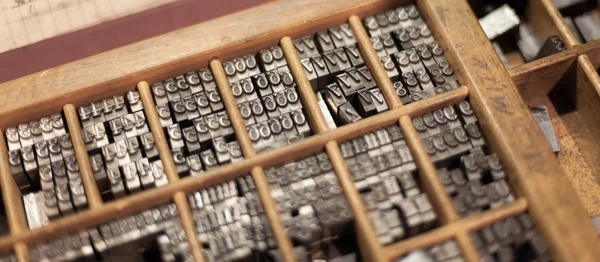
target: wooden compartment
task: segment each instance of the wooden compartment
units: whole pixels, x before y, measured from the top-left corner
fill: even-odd
[[[596,114],[599,101],[599,80],[597,71],[600,66],[598,50],[599,40],[583,44],[579,43],[552,2],[553,1],[542,1],[544,7],[551,16],[549,22],[553,24],[548,27],[557,29],[552,33],[558,33],[567,45],[568,50],[509,70],[510,74],[521,93],[526,104],[530,106],[547,106],[562,150],[556,154],[577,193],[592,217],[600,214],[599,204],[597,194],[600,185],[596,174],[599,167],[597,154],[598,146],[597,140],[600,133],[598,124],[600,120]]]
[[[597,238],[588,214],[571,187],[559,162],[550,150],[523,101],[543,99],[575,63],[576,90],[589,95],[575,94],[578,118],[565,120],[567,128],[579,120],[584,121],[593,137],[593,110],[597,98],[598,76],[592,69],[600,64],[599,42],[575,47],[565,52],[507,71],[492,48],[466,1],[436,0],[417,0],[422,16],[427,22],[455,71],[461,87],[405,106],[401,104],[390,81],[367,36],[361,18],[405,4],[410,1],[370,0],[323,1],[304,0],[274,2],[204,23],[5,83],[0,85],[0,128],[4,129],[63,109],[71,135],[90,205],[88,210],[54,221],[46,226],[32,230],[28,229],[19,191],[9,171],[4,132],[0,132],[0,181],[11,234],[0,238],[0,250],[4,253],[14,252],[19,261],[30,261],[29,251],[37,244],[98,225],[158,205],[173,202],[176,206],[195,261],[204,261],[204,254],[194,227],[194,222],[186,194],[248,174],[252,175],[279,249],[286,261],[296,261],[294,251],[270,192],[263,169],[324,149],[328,154],[356,220],[355,227],[361,255],[365,261],[389,261],[414,250],[452,239],[456,240],[467,261],[479,261],[480,257],[469,233],[496,221],[527,211],[547,244],[554,259],[560,261],[585,261],[598,257]],[[439,227],[388,246],[380,244],[340,152],[339,143],[390,124],[399,124],[416,161],[420,176],[427,181],[427,191],[441,219]],[[166,186],[132,195],[120,200],[103,203],[95,186],[83,141],[75,107],[123,92],[138,87],[147,118],[170,183]],[[440,107],[453,104],[466,98],[470,100],[492,151],[499,155],[517,199],[513,203],[476,215],[461,219],[451,205],[433,164],[411,122],[411,118]],[[245,158],[241,161],[211,170],[202,177],[179,178],[153,101],[148,83],[207,66],[211,68]],[[299,92],[315,135],[290,145],[256,154],[242,121],[221,62],[277,43],[281,44],[297,84]],[[391,110],[333,130],[328,129],[316,103],[316,98],[291,44],[292,39],[343,23],[349,22],[362,54]],[[260,25],[240,30],[239,20],[251,24],[260,18]]]

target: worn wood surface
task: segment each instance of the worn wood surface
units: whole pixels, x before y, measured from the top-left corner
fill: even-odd
[[[553,0],[529,0],[528,8],[526,12],[527,20],[533,27],[541,41],[545,41],[549,37],[555,35],[560,37],[568,48],[580,44],[577,40],[566,24],[561,14],[554,4]]]
[[[597,235],[586,211],[581,204],[558,162],[546,142],[505,69],[465,1],[439,0],[441,1],[418,1],[424,14],[429,20],[433,30],[448,51],[448,58],[455,68],[458,78],[469,87],[471,103],[475,109],[485,134],[494,138],[489,140],[492,150],[498,154],[509,176],[509,181],[518,194],[528,199],[530,214],[548,243],[554,257],[558,260],[582,261],[594,259],[600,255],[600,251],[595,248],[598,243]]]
[[[544,96],[531,99],[527,101],[527,106],[546,106],[559,142],[560,150],[556,156],[559,161],[581,201],[588,211],[590,216],[595,216],[600,215],[600,174],[597,173],[600,168],[600,146],[596,141],[580,114],[577,110],[559,114],[556,109],[552,101],[548,97]]]
[[[369,261],[383,261],[449,238],[455,238],[468,261],[479,261],[479,256],[467,233],[502,218],[529,210],[557,260],[584,260],[597,257],[599,252],[593,248],[598,241],[579,196],[591,214],[596,214],[598,196],[593,171],[598,164],[597,144],[587,142],[597,138],[598,76],[593,70],[600,65],[600,41],[575,46],[564,52],[505,71],[465,1],[441,0],[420,0],[421,13],[428,21],[463,86],[455,90],[404,106],[400,103],[367,38],[360,19],[366,15],[400,5],[407,1],[373,0],[322,1],[318,0],[297,0],[276,2],[194,26],[162,36],[9,82],[0,85],[0,127],[11,126],[61,109],[65,103],[72,121],[75,106],[109,96],[123,93],[137,84],[151,130],[155,138],[170,184],[164,187],[142,192],[114,202],[96,204],[89,210],[60,219],[43,228],[27,231],[19,197],[12,196],[13,202],[10,213],[16,233],[0,238],[0,253],[15,249],[21,261],[27,261],[27,247],[72,232],[84,229],[167,202],[176,202],[195,260],[202,260],[204,255],[196,235],[186,194],[248,174],[253,176],[274,235],[286,261],[296,261],[295,255],[264,176],[263,168],[280,164],[326,149],[355,215],[359,245],[364,258]],[[419,167],[421,178],[442,224],[440,228],[385,247],[380,245],[364,205],[342,158],[338,143],[391,124],[400,124]],[[411,123],[410,118],[443,106],[456,103],[468,96],[494,152],[498,153],[519,199],[512,204],[464,219],[459,218],[437,176],[435,169]],[[155,109],[148,83],[195,69],[206,67],[209,62],[244,155],[244,160],[206,172],[206,176],[180,179],[175,170],[173,160]],[[298,85],[299,95],[307,112],[307,117],[315,135],[284,147],[257,154],[250,141],[220,62],[241,55],[254,52],[277,43],[281,44]],[[329,131],[316,104],[316,99],[291,43],[292,39],[348,21],[357,37],[361,53],[390,106],[389,111]],[[551,152],[518,92],[529,102],[548,104],[565,153],[556,158]],[[555,86],[565,83],[565,77],[570,75],[575,81],[577,112],[559,115],[544,98]],[[6,146],[0,142],[0,165],[2,190],[11,190],[6,167]],[[532,0],[548,10],[544,19],[553,23],[547,30],[561,30],[561,25],[547,0]],[[576,165],[579,156],[584,156],[589,165]],[[77,150],[78,159],[85,160],[86,150]],[[248,23],[247,30],[239,30],[239,20]],[[569,185],[569,181],[576,188],[578,195]],[[564,173],[558,162],[568,169]],[[583,122],[587,129],[577,128]]]
[[[559,81],[567,74],[569,70],[575,70],[576,66],[576,61],[579,56],[584,54],[588,56],[593,67],[597,68],[600,67],[600,39],[595,41],[579,45],[562,52],[510,69],[509,73],[522,96],[525,100],[545,95],[556,86]]]

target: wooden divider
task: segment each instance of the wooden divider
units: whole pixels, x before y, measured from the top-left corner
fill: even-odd
[[[379,87],[389,107],[394,108],[398,105],[402,105],[401,101],[394,88],[381,61],[370,40],[360,18],[356,15],[354,15],[349,18],[349,23],[354,33],[360,52],[365,63],[369,69],[372,75]]]
[[[385,261],[382,250],[382,246],[380,243],[373,225],[368,215],[367,209],[358,191],[354,185],[353,179],[348,169],[339,147],[338,142],[334,141],[330,141],[325,144],[325,149],[333,166],[335,173],[347,199],[352,209],[355,219],[358,243],[362,253],[363,257],[366,261]],[[304,108],[310,123],[312,123],[311,128],[316,134],[320,134],[330,131],[325,119],[319,107],[317,98],[301,64],[290,37],[284,37],[280,43],[292,74],[298,87],[298,91],[304,106]]]
[[[435,166],[425,149],[417,132],[412,123],[411,117],[406,115],[399,118],[399,123],[407,143],[415,159],[421,179],[421,183],[425,192],[428,196],[442,224],[448,224],[460,219],[460,217],[457,212],[437,173]],[[349,22],[354,31],[361,53],[380,89],[387,103],[389,108],[398,108],[403,106],[401,101],[395,90],[391,81],[369,39],[361,20],[358,16],[351,16]],[[479,256],[477,252],[473,252],[475,247],[471,239],[463,234],[462,231],[455,237],[465,254],[465,258],[473,262],[479,261]]]
[[[549,246],[553,257],[558,260],[582,261],[600,256],[600,250],[594,248],[598,240],[591,222],[564,174],[561,167],[549,147],[502,64],[466,2],[460,1],[440,0],[438,1],[418,1],[424,15],[429,21],[434,33],[450,52],[446,53],[451,64],[455,66],[458,79],[470,88],[470,100],[486,136],[494,138],[489,140],[491,149],[498,154],[509,176],[509,181],[516,193],[528,199],[530,214]]]
[[[83,139],[81,126],[80,123],[76,108],[72,104],[68,104],[63,107],[63,111],[66,121],[77,161],[86,195],[90,209],[96,209],[103,205],[103,201],[94,176],[89,159],[88,153],[85,147],[85,143]]]
[[[22,200],[22,195],[12,176],[10,169],[8,155],[8,149],[5,138],[4,130],[0,129],[0,186],[2,193],[2,199],[4,203],[4,207],[8,225],[11,235],[17,235],[29,230]],[[21,242],[14,242],[14,249],[15,255],[19,262],[25,262],[29,261],[29,254],[28,247]]]
[[[600,118],[597,113],[600,112],[600,78],[596,70],[587,55],[582,55],[577,58],[577,62],[575,90],[575,104],[581,116],[594,137],[598,141],[600,138]]]
[[[579,43],[564,20],[564,19],[552,0],[529,0],[529,4],[527,8],[526,17],[527,21],[532,25],[538,36],[541,41],[545,41],[549,36],[556,35],[560,37],[568,48],[578,45]]]
[[[266,179],[262,166],[255,166],[251,169],[251,173],[262,204],[268,218],[271,230],[276,241],[281,254],[285,261],[297,261],[293,248],[292,242],[287,234],[281,217],[277,208],[275,200],[272,198],[270,187]],[[224,71],[221,61],[217,59],[210,60],[210,66],[216,83],[222,98],[223,103],[229,115],[238,142],[243,153],[246,158],[255,156],[256,152],[249,136],[244,122],[231,89],[230,84]]]
[[[171,201],[176,192],[180,191],[188,193],[229,181],[250,172],[253,167],[262,166],[277,165],[322,150],[329,141],[341,142],[397,122],[402,115],[419,115],[437,108],[457,103],[465,98],[469,94],[465,86],[424,100],[418,101],[402,107],[396,108],[362,120],[356,123],[349,124],[327,132],[315,135],[284,147],[268,151],[246,159],[208,171],[201,177],[188,177],[159,188],[134,194],[125,199],[108,202],[99,208],[80,212],[56,221],[44,227],[0,238],[0,252],[7,252],[17,243],[22,242],[29,245],[37,244],[61,236],[81,230],[141,211],[153,206],[165,204]],[[140,95],[147,94],[141,88]]]
[[[155,142],[165,173],[170,184],[180,181],[180,179],[177,173],[173,158],[166,139],[164,133],[149,86],[146,81],[142,81],[137,85],[144,108],[146,118]],[[181,222],[192,252],[195,261],[205,261],[205,258],[201,243],[198,238],[191,210],[185,193],[180,190],[171,195],[173,201],[177,208]]]
[[[513,202],[488,211],[458,220],[427,232],[393,244],[386,247],[385,254],[390,259],[394,259],[406,254],[408,252],[418,249],[425,248],[434,244],[450,239],[458,234],[465,234],[494,223],[496,221],[520,214],[526,211],[528,206],[527,200],[520,198]],[[478,255],[473,255],[474,246],[468,246],[470,248],[465,255],[467,259],[474,258],[478,258]],[[465,250],[464,246],[460,247]]]

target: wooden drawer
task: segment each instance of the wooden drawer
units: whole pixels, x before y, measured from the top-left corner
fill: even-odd
[[[203,23],[8,82],[0,84],[0,128],[5,129],[62,110],[69,130],[89,203],[89,209],[54,221],[43,227],[29,231],[23,208],[22,196],[11,175],[3,130],[0,140],[0,180],[11,234],[0,238],[0,252],[14,252],[19,261],[28,261],[31,248],[40,243],[89,228],[169,202],[175,203],[195,261],[204,259],[186,194],[251,173],[279,250],[287,262],[297,260],[263,170],[322,150],[326,152],[354,215],[356,236],[362,257],[367,261],[388,261],[405,255],[409,252],[451,239],[455,239],[467,261],[479,261],[480,256],[469,233],[495,222],[527,211],[556,261],[590,261],[597,257],[597,235],[586,211],[569,182],[582,192],[592,192],[591,184],[581,185],[582,179],[592,180],[594,166],[582,167],[573,154],[554,156],[526,106],[540,103],[549,105],[565,151],[574,150],[590,157],[595,157],[595,144],[589,144],[598,134],[593,110],[598,106],[599,77],[595,70],[600,62],[600,42],[596,41],[583,45],[569,44],[569,50],[508,70],[503,66],[466,1],[441,0],[416,2],[424,18],[463,86],[403,107],[370,41],[361,19],[365,17],[406,4],[411,1],[369,0],[324,1],[304,0],[300,1],[278,1]],[[400,126],[418,169],[419,178],[439,219],[439,227],[388,245],[381,244],[341,153],[339,143],[394,123]],[[103,202],[95,182],[84,143],[76,107],[131,90],[136,85],[169,182],[167,186],[138,193],[119,200]],[[462,219],[453,205],[410,118],[469,98],[491,151],[498,155],[515,196],[514,202]],[[207,66],[211,69],[244,156],[244,160],[207,171],[203,177],[179,178],[148,84]],[[250,139],[221,62],[279,44],[283,49],[314,135],[278,149],[257,153]],[[292,39],[320,31],[348,21],[357,40],[360,51],[390,110],[332,130],[328,129],[312,89],[292,44]],[[545,97],[553,87],[562,85],[575,93],[571,101],[576,107],[575,117],[553,113],[552,100]],[[549,1],[540,0],[550,24],[567,41],[569,36]],[[588,209],[593,210],[595,194],[579,193]],[[568,130],[572,127],[587,134],[579,136]],[[585,168],[586,178],[574,177]],[[586,130],[576,126],[585,122]]]

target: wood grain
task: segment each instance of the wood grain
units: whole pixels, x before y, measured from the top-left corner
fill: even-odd
[[[22,242],[32,245],[70,233],[104,223],[117,218],[133,214],[144,210],[150,207],[168,203],[177,191],[189,193],[213,186],[236,178],[249,173],[255,166],[270,166],[282,164],[287,161],[300,158],[323,150],[328,142],[333,141],[341,142],[397,122],[402,115],[419,115],[437,108],[457,103],[468,95],[466,86],[454,90],[398,108],[340,127],[334,130],[314,135],[284,147],[272,150],[250,157],[238,162],[222,166],[206,172],[203,177],[187,177],[159,188],[145,191],[132,195],[125,199],[110,202],[97,209],[83,211],[56,221],[44,227],[0,238],[0,253],[9,251],[15,243]],[[141,88],[140,93],[143,99]]]
[[[252,176],[264,210],[267,216],[271,230],[284,260],[288,262],[297,261],[296,255],[293,249],[293,245],[286,231],[281,217],[277,208],[275,200],[272,197],[270,188],[263,170],[262,166],[254,166],[250,172]],[[245,158],[257,156],[253,145],[238,107],[222,64],[219,59],[214,59],[210,61],[210,67],[212,72],[224,105],[232,124],[238,142]]]
[[[552,122],[560,147],[557,158],[564,170],[571,184],[577,193],[580,200],[588,212],[590,216],[595,216],[600,215],[600,174],[596,171],[600,170],[600,146],[593,136],[589,128],[588,129],[578,110],[566,112],[559,114],[556,109],[552,101],[547,96],[543,96],[527,100],[527,106],[546,106]]]
[[[560,37],[568,48],[572,47],[579,44],[578,40],[574,36],[570,29],[566,24],[561,14],[556,7],[552,0],[529,0],[529,4],[526,13],[527,20],[534,28],[540,40],[543,42],[551,36],[555,35]]]
[[[93,209],[100,207],[103,203],[102,197],[96,183],[89,159],[88,153],[85,147],[85,143],[83,138],[82,131],[77,112],[74,106],[70,104],[64,105],[63,111],[73,146],[79,168],[89,207]]]
[[[394,259],[406,254],[408,252],[418,249],[427,247],[436,243],[440,243],[453,237],[458,233],[463,232],[468,232],[473,231],[497,221],[522,213],[526,210],[528,205],[527,202],[524,198],[520,198],[515,201],[506,205],[450,223],[425,233],[420,234],[385,247],[385,252],[390,259]]]
[[[19,188],[13,178],[10,169],[9,164],[8,153],[4,130],[0,130],[0,185],[2,193],[2,199],[4,202],[6,217],[11,234],[18,234],[29,229],[27,222],[24,208],[22,202],[22,195]]]
[[[383,254],[381,245],[373,225],[368,215],[367,208],[354,184],[354,182],[343,157],[338,144],[336,141],[330,141],[325,144],[325,149],[329,157],[339,182],[354,214],[358,244],[361,251],[362,258],[366,261],[385,261]],[[317,98],[301,64],[290,37],[284,37],[280,43],[285,55],[291,72],[294,77],[303,106],[312,130],[317,134],[328,132],[330,130],[320,109]]]
[[[574,70],[576,67],[576,59],[581,55],[587,55],[595,68],[600,67],[600,39],[595,41],[579,45],[562,52],[510,69],[509,73],[518,89],[525,100],[539,96],[544,96],[557,85],[557,84],[569,70]]]
[[[591,260],[600,255],[600,251],[594,247],[598,244],[598,239],[587,213],[579,201],[564,172],[540,132],[511,79],[480,27],[472,12],[465,1],[438,0],[440,1],[418,1],[435,34],[449,51],[446,56],[454,67],[460,81],[469,87],[469,97],[483,130],[487,137],[491,149],[498,154],[509,176],[509,181],[515,191],[521,196],[527,198],[530,204],[530,214],[546,240],[555,259],[575,261]]]
[[[167,142],[153,98],[148,84],[145,80],[137,84],[147,121],[160,157],[163,167],[169,183],[175,183],[180,179],[176,169],[171,151]],[[190,207],[185,193],[181,191],[177,191],[171,195],[173,201],[177,208],[182,225],[184,231],[190,246],[191,253],[195,261],[205,262],[205,255],[200,242],[196,233],[194,221]]]

